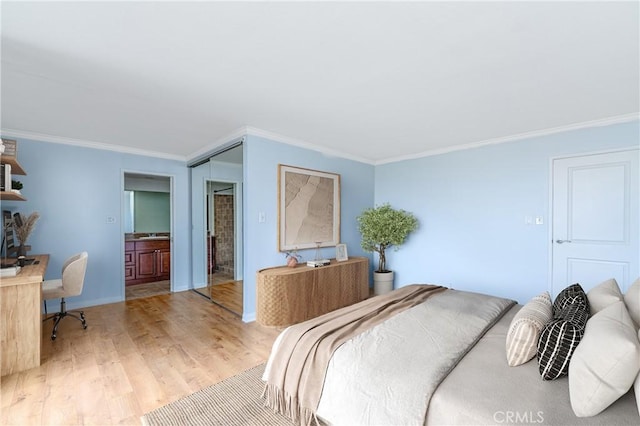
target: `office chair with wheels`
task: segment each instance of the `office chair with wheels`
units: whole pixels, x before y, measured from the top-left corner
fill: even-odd
[[[68,315],[80,320],[85,330],[87,326],[83,311],[66,311],[66,305],[65,298],[68,297],[80,295],[82,292],[88,256],[87,252],[83,252],[73,256],[66,260],[62,268],[62,278],[53,280],[44,280],[42,287],[42,293],[45,305],[45,314],[46,312],[46,300],[61,298],[60,312],[46,318],[42,321],[55,320],[51,338],[51,340],[55,340],[58,326],[61,320]],[[75,315],[71,312],[79,313],[79,316]]]

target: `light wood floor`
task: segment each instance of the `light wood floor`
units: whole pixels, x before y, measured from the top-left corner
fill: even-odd
[[[137,298],[148,297],[163,294],[168,294],[172,291],[170,290],[171,284],[170,280],[162,280],[164,281],[159,281],[141,284],[131,285],[125,287],[125,300],[132,300]]]
[[[234,281],[233,275],[217,272],[214,274],[209,274],[208,283],[206,287],[196,288],[195,290],[204,295],[211,298],[211,300],[226,308],[240,316],[243,314],[243,280]]]
[[[265,361],[279,330],[262,327],[255,323],[244,324],[239,318],[191,291],[186,291],[84,309],[88,325],[87,331],[73,318],[65,318],[59,327],[57,341],[49,340],[52,325],[48,322],[43,328],[42,351],[42,366],[27,371],[3,377],[1,381],[1,425],[28,425],[51,424],[82,425],[139,424],[143,414]]]
[[[238,315],[242,315],[243,311],[243,281],[232,281],[230,282],[211,286],[210,289],[211,299],[216,302],[227,308]]]

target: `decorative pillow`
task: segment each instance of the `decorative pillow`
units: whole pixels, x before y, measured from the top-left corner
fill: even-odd
[[[587,292],[587,297],[590,308],[590,313],[592,316],[614,303],[623,300],[623,295],[616,280],[612,278],[601,283]]]
[[[540,334],[545,325],[552,319],[552,301],[549,293],[545,291],[531,300],[514,316],[509,327],[506,340],[507,361],[509,366],[517,366],[525,363],[536,356],[537,345]]]
[[[571,405],[577,417],[590,417],[599,413],[629,391],[640,370],[640,346],[635,327],[628,313],[624,303],[620,301],[613,304],[596,314],[589,320],[584,333],[584,337],[572,356],[569,368],[569,388]]]
[[[589,306],[588,298],[582,287],[577,283],[567,287],[560,292],[555,299],[553,307],[554,317],[568,305],[576,303],[580,303]]]
[[[634,385],[634,391],[636,399],[637,406],[639,414],[640,416],[640,373],[639,373],[635,380]],[[638,332],[638,338],[640,342],[640,329]]]
[[[585,327],[589,314],[588,306],[581,303],[577,303],[568,305],[558,313],[554,312],[554,319],[547,324],[542,331],[538,342],[537,353],[540,374],[544,380],[554,380],[567,374],[569,369],[569,362],[573,353],[583,337]]]
[[[640,328],[640,278],[638,278],[630,287],[627,291],[624,296],[624,301],[630,315],[635,324],[636,328]]]

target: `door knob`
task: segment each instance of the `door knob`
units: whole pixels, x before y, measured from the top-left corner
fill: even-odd
[[[555,241],[557,244],[570,243],[571,243],[571,240],[561,240],[559,239]]]

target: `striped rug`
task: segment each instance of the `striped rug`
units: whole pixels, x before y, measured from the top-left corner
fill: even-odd
[[[261,379],[265,365],[261,364],[199,391],[193,394],[145,414],[141,419],[144,426],[209,425],[246,425],[293,426],[292,422],[264,407],[261,395],[265,383]]]

